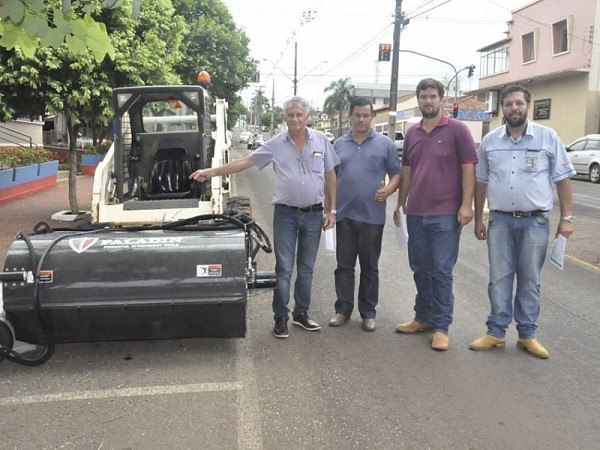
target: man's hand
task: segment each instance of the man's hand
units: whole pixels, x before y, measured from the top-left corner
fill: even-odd
[[[189,177],[189,179],[192,179],[200,183],[201,183],[209,179],[213,176],[214,176],[212,169],[203,169],[193,172]]]
[[[389,195],[384,181],[381,181],[379,189],[376,191],[375,196],[375,200],[379,202],[382,202],[386,200]]]
[[[556,236],[559,234],[563,235],[566,238],[568,238],[573,234],[574,230],[574,224],[570,222],[564,220],[560,220],[559,222],[557,231]]]
[[[476,219],[475,222],[474,233],[477,239],[480,240],[485,240],[487,237],[487,230],[485,225],[482,219]]]
[[[457,219],[459,223],[459,228],[461,229],[466,225],[472,221],[474,215],[473,210],[471,206],[462,206],[459,210]]]
[[[328,212],[324,214],[323,230],[326,230],[334,227],[336,223],[337,219],[336,215],[330,212]]]

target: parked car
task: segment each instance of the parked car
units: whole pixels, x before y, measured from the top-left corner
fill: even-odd
[[[240,134],[239,142],[242,143],[248,143],[248,141],[252,134],[248,131],[242,131]]]
[[[259,134],[253,134],[248,140],[247,145],[247,149],[250,150],[254,150],[264,143],[263,135]]]
[[[335,136],[330,132],[329,131],[325,131],[324,133],[327,138],[332,145],[334,141],[335,140]]]
[[[588,176],[591,182],[596,183],[600,183],[600,134],[590,134],[576,140],[566,147],[570,160],[578,174]]]
[[[394,141],[398,154],[398,155],[401,160],[402,155],[404,140],[404,136],[402,132],[400,131],[395,131],[395,137]],[[383,132],[383,134],[387,136],[387,132]]]

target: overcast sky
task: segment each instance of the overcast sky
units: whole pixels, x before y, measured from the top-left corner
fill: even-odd
[[[246,102],[260,86],[271,98],[274,81],[275,87],[275,103],[279,105],[293,94],[294,64],[294,45],[297,41],[297,93],[307,98],[315,108],[321,108],[326,95],[322,91],[333,81],[347,77],[354,83],[382,83],[389,86],[391,77],[391,62],[377,62],[379,43],[393,43],[393,18],[396,0],[294,0],[221,0],[229,9],[237,25],[245,30],[250,39],[251,57],[260,61],[261,80],[243,92],[242,96]],[[411,21],[401,33],[400,49],[414,51],[449,62],[458,70],[475,63],[475,78],[466,80],[467,71],[460,73],[461,88],[465,90],[477,88],[477,76],[479,72],[479,48],[503,39],[513,10],[532,2],[528,0],[403,0],[401,9]],[[449,65],[409,53],[399,53],[399,84],[414,86],[422,78],[431,76],[442,80],[454,76],[454,71]]]

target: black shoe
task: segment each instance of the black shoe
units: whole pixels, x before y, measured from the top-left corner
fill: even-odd
[[[286,338],[289,336],[289,332],[287,324],[288,319],[286,318],[279,318],[275,323],[273,330],[273,332],[276,338]]]
[[[316,322],[310,318],[307,312],[303,312],[292,319],[294,324],[302,327],[307,330],[312,331],[320,330],[321,326]]]

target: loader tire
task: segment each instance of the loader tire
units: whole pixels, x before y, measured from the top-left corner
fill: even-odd
[[[249,216],[252,215],[250,199],[247,197],[238,196],[229,198],[225,207],[225,214],[245,214]]]
[[[4,320],[0,320],[0,347],[6,351],[12,350],[14,343],[14,339],[12,331],[9,326]],[[0,363],[6,355],[4,352],[0,352]]]

